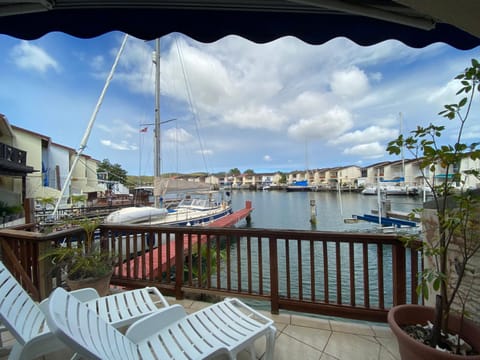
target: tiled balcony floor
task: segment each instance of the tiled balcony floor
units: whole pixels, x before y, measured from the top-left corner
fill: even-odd
[[[340,320],[330,320],[286,313],[278,315],[273,315],[268,312],[262,312],[274,320],[277,331],[277,336],[275,346],[275,359],[282,360],[366,360],[400,360],[397,343],[390,330],[386,324],[379,324],[360,322],[352,322]],[[167,297],[168,302],[172,304],[179,303],[186,308],[188,312],[193,312],[209,304],[191,300],[184,300],[178,301],[173,298]],[[262,360],[264,353],[265,340],[259,340],[256,345],[257,358]],[[68,359],[71,355],[64,351],[47,356],[45,360],[56,359]],[[9,333],[2,333],[3,346],[11,346],[13,341]],[[7,354],[4,349],[0,349],[0,360],[7,359]],[[249,359],[248,353],[244,352],[239,355],[240,360]]]

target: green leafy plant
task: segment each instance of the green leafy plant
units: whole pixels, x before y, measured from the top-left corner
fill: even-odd
[[[77,206],[81,205],[85,203],[87,199],[87,195],[83,194],[78,194],[80,195],[71,195],[71,200],[72,206]]]
[[[425,209],[417,209],[412,213],[421,213],[426,229],[426,235],[422,242],[422,248],[425,256],[431,260],[431,266],[419,274],[419,284],[416,291],[428,300],[430,289],[437,291],[435,305],[437,314],[429,342],[432,347],[442,344],[446,335],[449,315],[455,301],[459,301],[462,316],[467,315],[465,309],[467,301],[471,300],[472,282],[476,280],[477,269],[472,261],[480,249],[480,203],[478,195],[465,188],[465,176],[474,176],[479,179],[479,171],[474,169],[460,173],[458,170],[463,159],[470,158],[474,160],[480,159],[479,142],[465,143],[463,139],[467,120],[471,114],[472,106],[480,87],[480,63],[473,58],[471,65],[456,77],[461,86],[456,95],[461,97],[459,103],[447,104],[439,114],[448,121],[455,121],[458,126],[454,143],[450,144],[443,143],[446,126],[431,124],[425,127],[419,126],[406,137],[402,135],[388,144],[387,151],[398,156],[405,147],[418,161],[420,170],[433,197],[434,218],[425,216]],[[413,240],[420,240],[416,237],[403,238],[407,244]],[[462,287],[462,283],[467,279],[471,281]]]
[[[202,244],[200,247],[200,251],[195,253],[192,257],[191,272],[192,276],[197,280],[200,286],[205,286],[208,281],[208,276],[214,275],[217,271],[217,266],[222,261],[226,260],[226,250],[222,249],[218,250],[214,247],[209,250],[207,244]],[[189,270],[190,271],[188,266],[185,266],[185,271],[187,274]]]
[[[46,208],[48,204],[49,205],[55,206],[57,199],[53,197],[42,197],[36,199],[38,203],[43,207],[41,208]]]
[[[101,223],[101,219],[95,218],[96,219],[83,218],[72,220],[68,223],[75,226],[79,226],[84,230],[85,236],[84,241],[75,243],[70,246],[58,246],[47,253],[43,258],[49,258],[54,265],[54,269],[59,269],[67,274],[67,279],[74,280],[103,277],[112,271],[113,267],[116,263],[116,255],[108,251],[102,251],[99,245],[94,240],[94,235],[95,231]]]

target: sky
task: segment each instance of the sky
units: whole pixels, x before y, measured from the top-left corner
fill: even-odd
[[[200,43],[182,34],[174,33],[160,39],[160,108],[161,128],[161,171],[186,173],[199,172],[220,173],[237,167],[241,172],[251,168],[257,173],[301,170],[353,165],[366,166],[382,161],[399,160],[386,152],[386,144],[400,133],[407,134],[419,125],[446,123],[448,131],[443,139],[452,141],[457,124],[438,116],[444,105],[460,100],[455,95],[460,85],[453,79],[475,58],[479,58],[479,48],[465,52],[439,43],[420,49],[410,48],[393,39],[370,47],[362,47],[345,38],[336,38],[322,45],[309,45],[294,37],[285,37],[266,44],[256,44],[237,36],[229,36],[212,43]],[[93,113],[124,37],[123,33],[114,32],[92,39],[80,39],[61,33],[51,33],[31,42],[0,35],[0,111],[13,125],[48,136],[56,143],[77,149],[91,119],[94,124],[84,153],[100,161],[107,159],[122,166],[130,175],[154,175],[155,66],[152,60],[156,43],[129,37],[112,80],[95,117]],[[480,122],[476,120],[468,122],[465,141],[480,140]],[[474,109],[472,117],[478,117],[479,111]]]

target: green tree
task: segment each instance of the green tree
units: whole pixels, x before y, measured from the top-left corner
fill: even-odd
[[[127,171],[123,169],[122,168],[120,164],[111,164],[109,160],[105,159],[98,165],[97,172],[98,173],[104,172],[107,173],[107,180],[115,181],[119,181],[121,183],[125,185],[127,185],[128,182],[127,177]]]
[[[287,182],[287,177],[285,173],[280,172],[280,177],[281,175],[279,182],[281,184],[286,184]]]
[[[461,96],[460,102],[446,105],[439,114],[449,121],[457,121],[457,131],[453,144],[445,144],[442,137],[447,126],[430,123],[427,127],[418,126],[407,138],[402,135],[389,143],[387,150],[390,154],[399,155],[404,148],[420,161],[420,169],[425,180],[433,195],[433,202],[437,220],[437,231],[421,242],[424,253],[433,259],[433,267],[425,269],[420,275],[417,292],[428,299],[430,286],[439,293],[436,297],[436,314],[430,343],[433,348],[441,343],[448,332],[447,326],[451,307],[456,297],[460,299],[461,306],[464,310],[466,303],[472,295],[469,290],[472,284],[467,284],[467,291],[464,295],[460,292],[462,281],[470,274],[474,280],[475,270],[470,262],[480,250],[480,219],[479,215],[480,199],[464,189],[462,175],[457,169],[463,159],[469,158],[473,160],[480,159],[480,142],[464,143],[462,138],[470,138],[464,134],[466,121],[469,117],[475,96],[480,90],[480,62],[472,58],[471,65],[456,77],[462,87],[456,93]],[[443,169],[445,180],[438,182],[435,176],[437,169]],[[462,171],[466,175],[472,175],[479,178],[479,170]],[[462,184],[460,192],[454,188],[453,183]],[[408,242],[417,238],[413,236],[403,239]],[[422,213],[426,209],[417,209],[413,213]],[[454,256],[453,269],[449,263]],[[434,175],[428,177],[427,171]]]
[[[228,173],[230,175],[237,176],[241,174],[241,171],[237,168],[232,168],[234,169],[230,169]]]
[[[255,173],[253,169],[252,169],[248,169],[243,173],[250,175],[256,174]]]

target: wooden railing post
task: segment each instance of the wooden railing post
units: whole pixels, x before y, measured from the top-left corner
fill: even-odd
[[[52,278],[52,268],[53,266],[51,260],[47,258],[42,258],[43,255],[51,251],[50,242],[48,241],[39,241],[37,247],[38,245],[38,287],[40,298],[40,300],[47,298],[50,294],[53,289]],[[59,280],[57,278],[57,286],[59,286],[58,282]],[[35,264],[35,260],[34,258],[33,264]]]
[[[177,300],[183,299],[183,295],[182,288],[183,284],[184,268],[184,234],[181,232],[176,232],[175,235],[175,296]]]
[[[392,278],[393,282],[392,286],[393,292],[393,306],[404,304],[406,303],[406,250],[403,244],[399,240],[392,248],[392,266],[393,274]]]
[[[278,268],[277,245],[277,239],[274,237],[270,237],[269,240],[270,265],[270,287],[271,309],[271,314],[279,314],[279,279]]]

